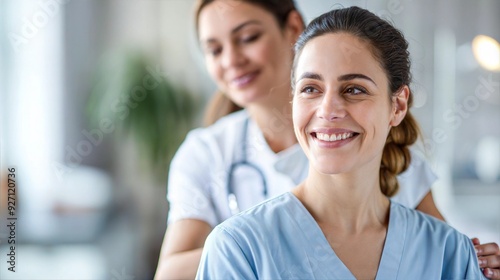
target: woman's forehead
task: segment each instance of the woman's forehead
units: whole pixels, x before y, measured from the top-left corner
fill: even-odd
[[[349,80],[353,77],[364,77],[378,88],[384,91],[388,84],[388,78],[378,59],[373,54],[371,45],[365,40],[361,39],[354,35],[337,33],[329,33],[312,39],[306,44],[300,53],[293,71],[293,83],[300,83],[303,78],[306,81],[313,79],[325,82],[329,82],[333,81],[340,82]]]
[[[227,2],[225,1],[214,1],[203,8],[200,13],[198,22],[199,38],[201,42],[210,38],[215,38],[221,36],[226,36],[232,34],[240,25],[250,22],[266,27],[276,24],[271,13],[261,7],[241,1],[236,1],[239,3],[228,7],[224,7],[218,2]]]

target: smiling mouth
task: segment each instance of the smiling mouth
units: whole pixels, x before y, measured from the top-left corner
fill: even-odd
[[[232,80],[231,83],[234,86],[238,87],[242,87],[247,85],[254,80],[257,76],[259,72],[260,71],[255,71],[241,76]]]
[[[355,137],[355,136],[359,135],[359,133],[349,132],[351,133],[345,132],[346,133],[332,134],[322,133],[316,132],[311,133],[312,136],[320,140],[328,142],[332,142],[339,141]]]

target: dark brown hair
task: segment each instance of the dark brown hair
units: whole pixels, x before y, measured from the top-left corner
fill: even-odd
[[[342,32],[351,34],[369,42],[372,52],[385,71],[389,82],[389,98],[397,94],[402,87],[411,85],[411,64],[408,49],[408,43],[401,32],[389,23],[367,10],[357,7],[346,8],[333,10],[322,15],[312,21],[301,35],[296,43],[294,65],[292,69],[292,89],[294,85],[294,74],[297,61],[303,48],[311,39],[325,34]],[[409,146],[415,143],[421,133],[418,125],[412,114],[408,111],[401,123],[397,126],[391,128],[383,152],[380,173],[380,186],[383,193],[389,197],[395,195],[399,188],[396,176],[407,169],[411,160]],[[413,96],[410,90],[408,102],[408,108],[412,106]]]
[[[243,2],[261,7],[273,15],[281,29],[285,27],[289,15],[291,11],[296,10],[295,4],[293,0],[223,0],[225,1],[217,0],[198,0],[195,5],[195,19],[196,29],[198,32],[199,16],[204,7],[213,2],[220,1],[222,2],[227,1],[235,3],[233,4],[226,3],[227,7],[221,7],[221,9],[230,9],[232,5],[237,5],[237,2]],[[208,126],[212,124],[220,118],[231,113],[242,109],[242,108],[229,99],[223,92],[217,91],[214,96],[210,101],[205,113],[204,124]]]

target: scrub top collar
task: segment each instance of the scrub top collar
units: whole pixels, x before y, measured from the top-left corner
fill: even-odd
[[[299,217],[296,221],[297,225],[304,233],[314,251],[314,255],[310,256],[309,260],[311,267],[336,267],[330,271],[335,271],[336,275],[327,275],[336,279],[356,279],[351,272],[334,252],[319,226],[297,197],[291,193],[285,194],[292,197],[295,203],[287,205],[289,212],[300,211],[304,214],[295,216]],[[395,205],[391,200],[388,228],[381,259],[375,279],[398,279],[399,264],[401,263],[406,237],[406,227],[407,221],[404,219],[399,219],[399,215],[393,213],[397,210]],[[324,275],[315,275],[318,279],[326,277]],[[311,272],[317,271],[312,268]]]

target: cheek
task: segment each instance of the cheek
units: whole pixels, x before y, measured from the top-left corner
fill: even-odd
[[[280,52],[274,54],[276,61],[276,68],[284,74],[289,81],[290,78],[290,74],[292,66],[293,60],[293,56],[292,49],[290,46],[286,46],[282,49],[278,51]]]
[[[295,99],[296,99],[294,95],[292,102],[292,118],[294,126],[295,128],[299,123],[300,125],[301,112],[300,114],[301,108],[301,107]]]
[[[220,82],[221,78],[221,73],[220,68],[216,62],[216,61],[213,60],[209,58],[205,59],[205,64],[208,72],[211,78],[218,83]]]
[[[275,71],[286,72],[287,77],[290,75],[292,58],[291,46],[284,46],[280,40],[269,40],[259,46],[258,51],[255,55],[256,59],[265,64],[270,64]]]
[[[292,115],[293,119],[294,129],[298,138],[301,138],[301,136],[304,132],[304,130],[310,119],[310,109],[307,105],[300,101],[295,100],[295,97],[294,97],[292,109],[293,110]]]
[[[357,121],[366,129],[368,134],[372,134],[373,139],[380,137],[384,142],[389,130],[390,118],[390,112],[384,109],[386,108],[382,106],[375,110],[371,110],[368,108],[361,108],[355,113],[358,117]]]
[[[272,51],[273,47],[267,44],[260,44],[251,50],[251,52],[249,55],[251,58],[252,62],[261,67],[271,68],[269,66],[273,67],[274,68],[274,66],[277,62],[276,61],[277,59]],[[274,69],[269,69],[267,69],[268,73],[274,72]],[[276,73],[272,73],[273,76]]]

